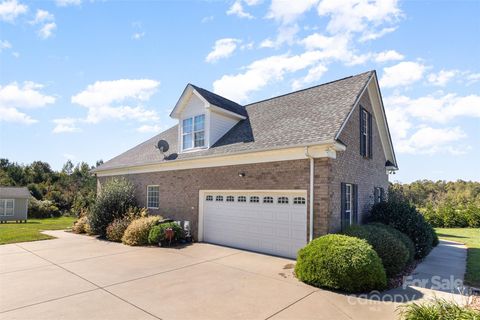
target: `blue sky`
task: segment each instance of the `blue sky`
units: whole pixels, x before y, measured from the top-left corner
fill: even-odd
[[[67,159],[94,164],[97,159],[107,160],[174,124],[168,115],[187,83],[191,82],[241,103],[247,103],[373,69],[377,70],[400,170],[392,179],[407,182],[419,179],[463,179],[480,181],[480,101],[480,1],[474,1],[317,0],[277,1],[256,0],[216,1],[91,1],[75,0],[35,1],[7,0],[0,3],[0,157],[23,163],[39,160],[47,161],[58,170]]]

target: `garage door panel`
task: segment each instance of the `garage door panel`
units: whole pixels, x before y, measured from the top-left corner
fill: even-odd
[[[206,201],[206,198],[202,199],[203,203],[203,229],[204,241],[214,243],[277,255],[295,258],[297,251],[306,244],[306,203],[294,204],[294,198],[299,196],[299,191],[290,191],[280,194],[265,192],[255,192],[250,190],[242,192],[219,192],[207,193],[214,201]],[[271,197],[272,203],[263,203],[264,197]],[[223,201],[215,201],[218,196],[223,196]],[[250,202],[251,197],[259,202]],[[228,196],[231,201],[226,201]],[[241,196],[246,198],[238,198]]]

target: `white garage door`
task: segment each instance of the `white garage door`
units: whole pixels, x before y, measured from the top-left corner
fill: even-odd
[[[203,191],[203,240],[207,242],[229,246],[286,257],[295,258],[298,250],[306,245],[307,233],[307,220],[306,191],[287,191],[283,192],[253,191],[215,192]]]

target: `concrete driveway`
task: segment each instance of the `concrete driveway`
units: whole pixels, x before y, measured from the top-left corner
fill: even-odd
[[[0,246],[0,319],[237,319],[395,319],[395,303],[373,301],[318,289],[299,282],[295,279],[292,272],[295,261],[218,246],[200,243],[180,248],[161,248],[131,247],[61,231],[47,232],[59,239]]]

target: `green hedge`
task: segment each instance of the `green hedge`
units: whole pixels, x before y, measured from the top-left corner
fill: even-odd
[[[409,254],[408,250],[401,240],[391,233],[380,227],[373,225],[356,225],[347,229],[344,233],[346,235],[366,240],[373,248],[381,259],[387,275],[388,277],[392,277],[396,275],[404,269],[409,258]]]
[[[415,256],[415,248],[414,244],[410,238],[407,235],[400,231],[390,226],[386,225],[382,223],[372,223],[368,225],[372,225],[381,228],[385,230],[400,240],[404,244],[407,249],[408,253],[409,253],[407,263],[411,263],[414,260]]]
[[[371,210],[370,215],[366,218],[367,222],[379,222],[391,226],[407,235],[413,242],[415,246],[415,259],[421,259],[428,255],[434,245],[435,232],[431,226],[427,223],[422,215],[417,211],[415,207],[411,205],[407,202],[399,199],[392,199],[387,202],[382,202],[374,205]]]
[[[153,245],[157,245],[161,242],[165,241],[165,230],[169,228],[172,228],[174,232],[174,237],[173,242],[177,241],[183,238],[183,229],[177,224],[173,222],[168,222],[170,223],[163,223],[159,225],[152,227],[149,234],[148,239],[149,244]]]
[[[348,292],[361,292],[373,290],[383,290],[386,286],[386,274],[379,257],[372,247],[364,240],[343,235],[331,234],[313,240],[298,252],[297,263],[295,267],[295,273],[299,280],[311,285],[340,290]]]

